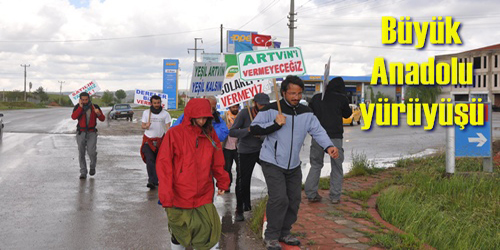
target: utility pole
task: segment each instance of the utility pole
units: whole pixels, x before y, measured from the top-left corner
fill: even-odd
[[[293,24],[298,20],[295,20],[295,15],[298,14],[294,12],[294,0],[291,0],[290,8],[290,12],[288,16],[289,20],[288,26],[289,28],[289,47],[293,47],[294,45],[294,29],[296,29],[295,25]]]
[[[188,49],[188,55],[190,50],[194,50],[195,55],[195,59],[194,62],[197,62],[197,52],[198,50],[202,50],[204,53],[204,49],[198,49],[197,46],[197,41],[200,40],[201,40],[201,43],[203,43],[203,42],[202,38],[194,38],[195,40],[195,47],[194,49],[190,48],[192,49]]]
[[[223,52],[223,24],[221,24],[220,37],[220,51],[222,55]]]
[[[29,63],[28,65],[24,64],[25,65],[21,64],[21,67],[24,67],[24,101],[27,101],[26,88],[26,79],[27,75],[26,70],[27,67],[30,67]]]
[[[58,81],[60,84],[60,92],[59,105],[63,105],[61,104],[62,92],[62,84],[66,82],[64,81]]]

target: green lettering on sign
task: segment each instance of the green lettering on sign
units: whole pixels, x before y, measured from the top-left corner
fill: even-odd
[[[252,56],[250,55],[246,55],[244,62],[243,66],[244,65],[245,66],[249,64],[256,64],[256,63]]]

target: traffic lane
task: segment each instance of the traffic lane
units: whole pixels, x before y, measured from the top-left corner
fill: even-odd
[[[76,121],[71,119],[71,116],[73,108],[65,107],[60,107],[56,108],[36,109],[14,110],[2,110],[0,113],[4,113],[3,121],[5,125],[4,130],[6,132],[29,133],[74,133],[76,130]],[[102,109],[105,114],[111,109],[107,107]],[[97,129],[101,126],[106,126],[102,122],[98,122]]]
[[[147,175],[144,164],[139,156],[140,136],[98,136],[98,149],[97,172],[95,176],[83,181],[79,181],[78,152],[74,135],[22,133],[6,133],[0,149],[0,199],[4,202],[0,203],[0,249],[24,249],[29,248],[52,249],[65,249],[69,248],[86,249],[169,249],[170,243],[166,214],[163,208],[157,204],[158,199],[156,190],[151,191],[146,187]],[[249,249],[244,246],[250,246],[254,249],[262,249],[261,241],[253,238],[246,227],[246,222],[234,222],[234,212],[236,201],[233,182],[232,192],[224,195],[215,197],[214,202],[223,222],[223,233],[221,243],[224,249]],[[252,179],[251,199],[261,198],[266,185],[259,177]],[[262,172],[258,170],[253,173],[258,176]],[[232,174],[236,176],[235,167]]]
[[[1,196],[0,211],[4,211],[0,223],[0,249],[26,249],[30,248],[51,249],[65,249],[69,248],[86,249],[122,249],[126,248],[143,249],[167,249],[170,244],[165,211],[157,203],[157,193],[146,188],[147,176],[142,160],[135,153],[139,151],[138,138],[127,138],[99,137],[98,142],[98,163],[96,176],[83,181],[78,180],[79,172],[76,143],[73,135],[24,134],[5,133],[3,143],[0,147],[1,177],[0,182]],[[17,143],[31,146],[22,151],[6,146]]]

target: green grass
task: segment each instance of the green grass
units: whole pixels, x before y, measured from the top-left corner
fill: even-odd
[[[358,218],[362,218],[370,220],[370,221],[374,219],[373,218],[368,212],[363,210],[364,211],[354,212],[351,214],[351,217]]]
[[[262,231],[263,221],[265,213],[265,211],[268,199],[268,196],[265,196],[264,198],[259,201],[256,205],[252,207],[252,216],[250,220],[249,220],[251,230],[260,238],[262,237]]]
[[[398,183],[397,179],[386,179],[386,180],[378,182],[371,188],[367,190],[351,191],[346,192],[346,195],[354,199],[357,199],[365,202],[374,194],[378,193],[385,188]]]
[[[423,249],[423,245],[414,235],[408,234],[399,234],[392,231],[386,234],[380,234],[370,235],[371,240],[370,244],[374,245],[378,245],[388,249],[401,250],[414,250]]]
[[[478,171],[477,173],[465,175],[456,174],[448,178],[442,178],[445,171],[445,157],[442,153],[434,156],[424,158],[406,159],[399,161],[395,166],[408,168],[407,172],[403,174],[398,186],[391,187],[381,193],[377,200],[378,211],[384,219],[406,232],[414,235],[423,241],[438,249],[500,249],[500,179],[498,174],[482,174],[482,160],[464,158],[456,160],[456,173]]]
[[[168,110],[168,111],[172,118],[177,118],[182,114],[184,113],[184,110]]]
[[[29,109],[42,108],[46,108],[46,106],[42,104],[36,104],[29,102],[0,102],[0,110],[19,109]]]
[[[345,175],[345,178],[353,177],[358,176],[366,176],[375,174],[384,170],[384,169],[374,167],[374,163],[368,160],[366,155],[364,154],[354,154],[353,152],[352,157],[352,167],[350,171]]]

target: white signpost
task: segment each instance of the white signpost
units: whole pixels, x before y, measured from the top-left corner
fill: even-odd
[[[191,97],[200,97],[214,95],[212,96],[221,95],[222,86],[224,82],[225,71],[226,67],[226,63],[194,63],[191,83],[190,88],[187,94]]]
[[[151,106],[150,100],[151,96],[155,95],[160,96],[163,109],[168,109],[168,95],[164,93],[162,93],[151,91],[136,89],[134,95],[134,103],[139,105],[150,106]]]
[[[248,81],[253,80],[275,78],[284,77],[288,75],[296,75],[298,76],[306,74],[306,70],[302,53],[300,48],[294,47],[289,48],[273,49],[268,50],[250,51],[238,53],[237,56],[238,65],[240,70],[240,78]]]
[[[78,104],[79,102],[80,95],[82,92],[86,92],[91,96],[100,91],[100,87],[99,86],[95,81],[91,81],[72,93],[68,95],[74,105]]]
[[[268,80],[261,80],[245,81],[241,79],[240,80],[238,66],[234,65],[229,67],[226,71],[226,77],[223,85],[221,94],[218,98],[222,110],[234,105],[243,103],[247,101],[252,100],[257,93],[264,93],[268,94],[272,92],[272,83]]]

